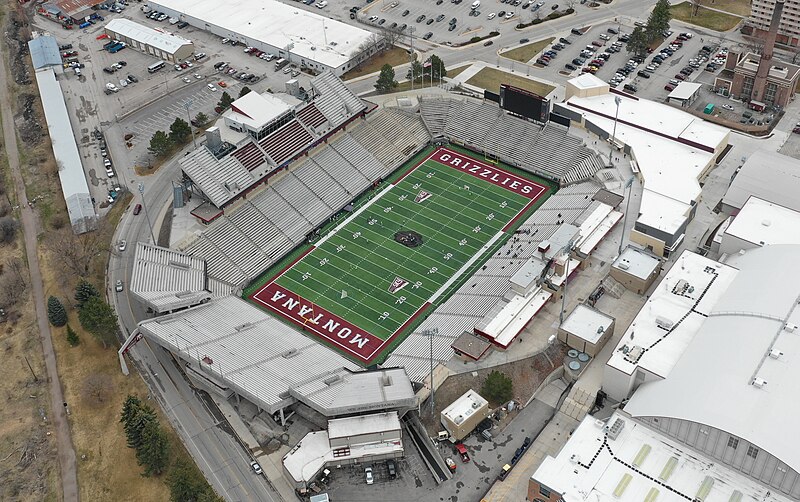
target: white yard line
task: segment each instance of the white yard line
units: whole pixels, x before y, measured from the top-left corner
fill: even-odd
[[[327,234],[319,240],[315,247],[321,246],[326,240],[336,233],[342,228],[347,225],[349,221],[356,217],[360,214],[394,187],[394,184],[389,184],[387,187],[352,214]]]
[[[428,299],[428,303],[434,303],[436,299],[440,296],[455,282],[482,256],[492,247],[495,242],[503,236],[504,232],[502,230],[498,232],[474,255],[453,275]]]

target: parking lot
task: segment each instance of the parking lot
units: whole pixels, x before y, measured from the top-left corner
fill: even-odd
[[[503,33],[512,32],[518,23],[528,23],[538,16],[544,18],[556,9],[566,10],[567,5],[563,3],[559,5],[557,1],[509,0],[383,0],[370,3],[358,12],[357,19],[373,28],[385,28],[395,30],[437,43],[446,44],[455,44],[469,41],[472,37],[488,35],[492,31]],[[576,2],[574,9],[588,8]]]

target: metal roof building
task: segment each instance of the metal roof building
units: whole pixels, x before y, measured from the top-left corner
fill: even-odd
[[[58,44],[54,36],[48,35],[39,35],[28,42],[28,46],[34,69],[37,70],[53,66],[60,67],[62,63]]]
[[[247,0],[231,0],[221,3],[216,0],[156,0],[149,2],[151,8],[179,18],[198,28],[206,30],[218,36],[238,41],[261,50],[273,53],[301,66],[319,71],[332,70],[338,77],[374,53],[377,47],[370,43],[372,32],[304,10],[276,0],[262,0],[258,2]],[[366,53],[359,53],[365,44],[369,46]]]
[[[77,146],[72,130],[62,90],[51,67],[38,70],[35,74],[54,155],[58,168],[58,173],[72,228],[75,233],[84,233],[95,229],[97,216],[94,208]]]
[[[300,333],[291,327],[239,298],[230,296],[176,313],[140,322],[139,329],[141,334],[169,350],[187,362],[198,374],[222,383],[260,408],[273,413],[297,401],[288,392],[290,388],[305,385],[312,381],[336,380],[359,367],[337,353]]]
[[[149,27],[124,18],[115,18],[107,23],[104,29],[106,34],[114,39],[124,42],[133,48],[162,60],[173,62],[185,59],[192,55],[194,51],[194,46],[192,42],[176,35]]]
[[[735,176],[722,201],[723,209],[734,213],[741,209],[751,195],[800,212],[800,200],[797,196],[800,191],[800,161],[791,157],[775,152],[760,149],[753,152],[746,160]]]
[[[800,308],[797,301],[800,296],[800,245],[770,245],[734,255],[726,263],[737,270],[730,283],[711,305],[666,378],[643,384],[633,395],[625,408],[626,413],[669,435],[677,437],[704,453],[747,473],[775,491],[781,491],[796,500],[800,498],[800,436],[796,433],[800,402],[797,397],[797,383],[800,379],[800,335]]]

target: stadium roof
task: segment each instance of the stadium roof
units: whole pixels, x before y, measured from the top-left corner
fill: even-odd
[[[587,415],[555,458],[547,455],[531,478],[561,494],[565,502],[593,502],[608,501],[631,502],[653,501],[664,502],[684,502],[701,499],[710,502],[752,501],[769,502],[789,502],[789,498],[769,490],[754,480],[714,459],[708,458],[672,439],[625,417],[620,411],[608,419],[609,425],[620,418],[625,424],[616,440],[607,437],[603,427],[606,423]],[[701,489],[709,492],[700,498]]]
[[[40,94],[51,143],[58,169],[59,179],[73,230],[77,233],[83,233],[94,229],[96,225],[96,214],[86,179],[77,145],[71,129],[69,116],[61,87],[56,78],[52,68],[45,68],[35,72],[36,79]]]
[[[633,416],[671,417],[712,426],[745,440],[773,455],[796,472],[800,472],[800,435],[796,434],[800,403],[797,397],[797,383],[800,379],[800,364],[796,364],[800,351],[800,338],[797,331],[800,324],[800,311],[797,300],[800,295],[800,245],[773,245],[754,249],[732,256],[727,264],[738,269],[738,273],[706,311],[707,315],[677,361],[668,378],[641,385],[624,409]]]
[[[255,129],[259,129],[270,122],[292,109],[293,107],[281,99],[268,92],[261,94],[254,92],[250,92],[231,103],[231,108],[223,114],[225,117]]]
[[[639,169],[644,180],[644,188],[638,221],[651,227],[673,234],[685,222],[693,201],[697,199],[701,190],[698,178],[711,161],[715,151],[727,141],[729,130],[706,122],[672,106],[616,93],[607,92],[587,97],[572,96],[566,103],[572,109],[585,115],[588,120],[609,133],[614,129],[614,119],[617,112],[615,98],[621,98],[615,135],[616,139],[632,148]]]
[[[229,0],[222,4],[217,0],[156,0],[155,4],[177,11],[206,23],[216,25],[233,34],[238,34],[247,39],[256,40],[278,48],[286,48],[291,46],[290,52],[302,58],[320,63],[332,68],[337,68],[348,63],[362,44],[370,40],[371,32],[336,20],[274,0],[263,0],[256,2],[249,0]]]
[[[388,368],[371,371],[362,371],[350,373],[341,373],[340,378],[323,381],[314,380],[290,389],[290,393],[300,401],[326,416],[335,416],[358,412],[391,409],[406,409],[415,407],[417,403],[411,382],[403,368]]]
[[[133,269],[129,289],[132,294],[155,312],[165,312],[198,304],[213,297],[218,297],[230,294],[232,288],[208,279],[204,260],[192,257],[184,253],[146,243],[138,242],[136,246]]]
[[[754,195],[760,198],[795,210],[800,211],[800,199],[797,195],[800,191],[800,161],[791,157],[763,149],[758,149],[749,156],[737,173],[723,199],[723,204],[737,209],[741,209],[750,196]]]
[[[169,54],[173,54],[182,47],[193,44],[192,42],[179,36],[151,28],[127,19],[118,17],[113,19],[106,24],[105,29],[114,33],[126,36],[131,39],[156,48]]]
[[[62,62],[58,44],[55,38],[50,35],[41,35],[28,42],[29,51],[31,56],[34,69],[35,70],[51,66],[61,66]]]
[[[731,224],[724,230],[724,235],[729,235],[760,246],[775,244],[800,244],[800,212],[751,196]]]
[[[397,412],[388,412],[373,414],[356,416],[338,419],[333,419],[328,421],[328,434],[330,439],[345,438],[361,435],[378,433],[390,431],[400,430],[401,426]]]
[[[295,401],[287,392],[290,388],[307,384],[315,380],[323,381],[359,368],[340,355],[238,297],[229,296],[173,314],[143,321],[139,326],[140,332],[193,365],[200,374],[206,373],[226,383],[249,400],[272,413]]]
[[[633,375],[638,367],[662,378],[666,378],[699,329],[716,302],[736,275],[736,270],[728,265],[724,265],[689,251],[684,251],[651,294],[648,300],[619,341],[606,365],[628,375]],[[666,325],[672,322],[673,327],[667,331],[656,323]],[[686,291],[674,289],[686,283]]]

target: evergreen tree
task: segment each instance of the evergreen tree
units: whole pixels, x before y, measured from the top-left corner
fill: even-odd
[[[668,0],[658,0],[648,19],[646,30],[649,36],[651,42],[661,35],[664,31],[668,30],[671,17],[670,5]]]
[[[171,142],[175,144],[181,144],[190,136],[192,132],[191,128],[188,123],[184,120],[178,117],[176,117],[175,121],[171,124],[170,129],[170,133],[169,137]]]
[[[513,395],[513,383],[511,379],[503,373],[498,371],[493,370],[488,376],[482,387],[482,393],[488,398],[498,403],[503,403],[511,399]]]
[[[202,475],[195,466],[185,459],[179,458],[175,463],[168,477],[168,483],[170,490],[170,501],[175,502],[200,501],[204,494],[210,489]]]
[[[419,61],[415,60],[411,64],[411,66],[408,71],[406,77],[408,80],[412,80],[412,71],[413,73],[413,78],[415,82],[419,82],[421,80],[423,72],[423,66]]]
[[[85,301],[79,311],[79,321],[84,328],[95,336],[106,346],[115,342],[118,331],[117,318],[112,307],[98,297],[93,297]]]
[[[75,346],[79,345],[80,341],[80,340],[76,332],[68,325],[67,326],[67,333],[66,338],[69,344],[74,347]]]
[[[132,418],[142,407],[142,402],[137,396],[129,394],[124,401],[122,410],[121,415],[120,423],[123,423],[125,427],[130,423]]]
[[[227,92],[223,92],[223,93],[219,102],[218,101],[218,106],[223,109],[227,109],[233,103],[234,99]]]
[[[145,443],[144,431],[148,423],[157,421],[155,413],[152,408],[146,405],[140,405],[124,424],[124,429],[126,434],[128,447],[138,451]]]
[[[648,42],[647,36],[641,27],[636,27],[631,34],[626,46],[627,51],[635,56],[643,57],[647,54]]]
[[[428,66],[426,73],[431,76],[434,81],[447,76],[447,72],[443,62],[439,57],[434,54],[425,62],[430,65]]]
[[[48,297],[48,317],[49,321],[53,326],[60,327],[66,325],[68,319],[66,311],[63,305],[59,299],[53,296]]]
[[[136,453],[138,463],[145,467],[144,476],[158,475],[164,472],[168,464],[169,456],[169,443],[166,435],[159,424],[155,419],[146,423],[141,432],[142,442]]]
[[[156,131],[153,135],[147,150],[152,154],[158,157],[163,157],[168,154],[172,147],[172,143],[168,135],[163,131]]]
[[[75,294],[75,299],[77,303],[79,309],[89,298],[96,297],[100,297],[99,291],[89,282],[84,279],[81,279],[76,287]]]
[[[374,86],[379,93],[385,93],[389,92],[397,86],[397,82],[395,80],[395,72],[391,65],[385,64],[381,69],[378,79]]]
[[[209,118],[205,113],[201,112],[199,112],[195,117],[195,123],[199,125],[203,125],[209,122]]]
[[[251,92],[251,89],[249,87],[245,86],[244,86],[239,93],[238,97],[240,98]]]

